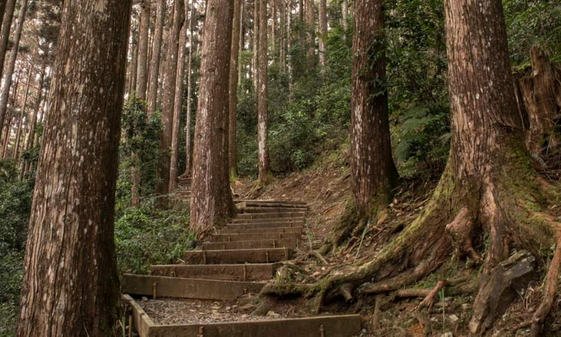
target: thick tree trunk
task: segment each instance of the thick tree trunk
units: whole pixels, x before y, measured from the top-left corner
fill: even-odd
[[[519,85],[521,92],[522,100],[526,109],[529,123],[528,129],[526,133],[526,144],[529,151],[535,155],[540,155],[544,148],[557,145],[559,141],[554,133],[554,127],[561,111],[561,97],[560,92],[561,85],[556,77],[556,71],[551,62],[547,54],[540,48],[536,46],[531,51],[532,73],[519,80]]]
[[[186,152],[185,150],[186,160],[185,171],[183,176],[187,177],[191,175],[192,157],[192,148],[191,133],[192,123],[191,108],[193,91],[192,78],[193,55],[197,53],[197,49],[195,45],[194,34],[196,23],[197,14],[196,5],[196,0],[192,0],[192,9],[190,21],[190,25],[189,50],[187,64],[187,89],[186,122],[185,130],[186,144]]]
[[[3,20],[6,7],[6,2],[8,1],[2,1],[0,4],[0,35],[1,33],[1,28],[2,30],[1,23]]]
[[[114,213],[121,112],[123,106],[127,37],[130,19],[131,0],[123,0],[99,3],[86,0],[64,1],[61,28],[43,144],[34,195],[27,243],[18,336],[111,336],[113,332],[119,295],[114,239]]]
[[[2,79],[4,72],[4,66],[5,58],[7,51],[9,40],[15,9],[16,0],[6,0],[2,2],[6,5],[5,12],[2,22],[0,35],[0,79]]]
[[[139,36],[138,62],[137,66],[136,97],[141,100],[146,100],[147,82],[147,68],[148,60],[149,40],[151,1],[149,0],[144,0],[141,4],[141,12]]]
[[[240,31],[241,33],[241,10],[242,2],[239,0],[234,0],[234,11],[232,37],[231,55],[229,83],[229,162],[230,176],[235,179],[237,176],[237,153],[236,130],[236,122],[238,86],[239,51],[241,38]]]
[[[200,86],[196,123],[193,169],[193,178],[191,208],[191,228],[198,233],[203,233],[220,224],[224,223],[232,214],[234,206],[229,186],[228,165],[228,109],[229,71],[231,55],[233,5],[231,0],[208,0],[205,23],[205,33],[203,38]]]
[[[160,143],[161,157],[161,161],[158,173],[160,180],[157,190],[160,194],[169,194],[171,160],[170,155],[172,139],[173,120],[173,116],[175,97],[175,91],[177,72],[179,41],[180,33],[185,19],[184,4],[184,0],[175,0],[173,24],[169,33],[167,50],[168,48],[167,70],[164,78],[163,89],[162,118],[162,124],[163,128]]]
[[[353,80],[351,106],[351,186],[356,203],[360,211],[369,214],[373,206],[384,206],[391,200],[392,191],[397,181],[397,172],[392,157],[388,113],[388,97],[386,85],[386,66],[384,36],[384,21],[383,0],[361,0],[356,2],[357,12],[355,19],[356,31],[353,42]]]
[[[264,185],[268,184],[270,175],[269,144],[268,143],[268,62],[267,13],[267,0],[260,0],[259,54],[259,70],[258,75],[259,79],[258,94],[258,144],[259,166],[259,184]]]
[[[12,78],[15,68],[19,47],[21,37],[27,9],[28,0],[21,0],[20,6],[16,28],[14,35],[14,40],[13,45],[8,62],[5,79],[3,83],[2,90],[0,96],[0,125],[3,124],[8,104],[8,100],[10,88],[12,83]],[[1,138],[1,130],[0,128],[0,140]]]
[[[175,91],[172,138],[170,172],[169,185],[169,189],[170,193],[176,190],[178,184],[179,168],[179,148],[181,117],[183,106],[184,89],[186,60],[187,48],[186,49],[188,30],[189,27],[188,20],[184,20],[183,26],[181,30],[179,41],[179,45]],[[189,13],[188,6],[185,6],[185,18],[187,18]]]
[[[328,28],[327,5],[326,0],[320,0],[319,5],[319,30],[320,34],[319,39],[319,57],[321,67],[326,67],[326,49],[327,51],[326,43],[328,35]]]
[[[13,152],[14,153],[13,157],[16,161],[19,160],[20,150],[20,137],[21,139],[23,121],[26,115],[25,113],[28,99],[29,91],[30,90],[33,71],[33,67],[30,65],[28,65],[29,69],[28,68],[28,73],[24,98],[21,108],[18,124],[15,144]]]
[[[154,40],[152,48],[151,66],[150,73],[150,83],[148,95],[148,114],[151,115],[157,110],[157,102],[159,85],[160,67],[163,33],[163,29],[165,21],[166,4],[166,0],[159,0],[156,24],[155,25]]]

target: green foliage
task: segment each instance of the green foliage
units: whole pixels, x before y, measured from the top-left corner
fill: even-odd
[[[511,57],[514,66],[518,68],[524,68],[529,65],[529,51],[535,45],[539,45],[552,54],[552,58],[554,62],[561,62],[561,3],[557,0],[531,0],[527,1],[513,0],[503,0]]]
[[[130,207],[123,210],[115,224],[115,237],[119,272],[145,274],[149,272],[150,264],[168,264],[175,263],[178,258],[182,258],[185,251],[193,248],[196,239],[189,230],[189,214],[185,205],[177,205],[173,208],[164,210],[156,205],[157,199],[148,198],[136,207]]]

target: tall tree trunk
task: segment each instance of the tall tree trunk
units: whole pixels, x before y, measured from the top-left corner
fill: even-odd
[[[189,49],[187,64],[187,90],[186,123],[185,129],[186,145],[186,159],[185,172],[183,175],[186,177],[190,176],[192,163],[192,150],[191,131],[192,123],[191,108],[193,91],[192,78],[192,65],[193,55],[197,53],[194,37],[194,32],[196,24],[197,13],[196,6],[197,0],[192,0],[192,9],[190,21],[190,26]]]
[[[268,143],[268,56],[268,52],[267,48],[268,44],[267,23],[267,0],[260,0],[260,10],[259,47],[259,70],[258,74],[259,78],[258,95],[258,144],[259,166],[259,184],[264,185],[268,184],[270,173],[269,148]]]
[[[311,69],[316,65],[315,50],[315,18],[314,11],[315,7],[314,0],[306,0],[306,5],[305,9],[306,15],[306,24],[307,36],[306,40],[307,44],[307,56],[309,65],[309,69]]]
[[[155,27],[154,40],[152,48],[151,66],[150,75],[150,86],[148,94],[148,114],[151,115],[157,110],[157,104],[159,84],[160,69],[160,65],[163,35],[163,30],[165,22],[166,4],[166,0],[159,0],[159,3]]]
[[[319,57],[321,67],[326,67],[326,49],[327,51],[326,43],[328,35],[327,9],[327,5],[326,0],[320,0],[319,5],[319,29],[320,33],[319,42]]]
[[[132,35],[132,43],[133,47],[132,50],[131,71],[129,75],[129,98],[136,90],[137,84],[138,57],[139,49],[138,42],[136,36],[136,34],[133,30]]]
[[[348,29],[348,17],[349,13],[348,0],[343,0],[341,4],[342,8],[342,24],[345,31],[349,30]]]
[[[229,82],[229,166],[230,176],[235,179],[237,176],[237,161],[236,120],[238,97],[238,79],[239,57],[239,51],[241,40],[241,29],[240,25],[241,21],[241,14],[242,2],[239,0],[234,0],[233,7],[234,5],[233,27],[232,31],[231,56]]]
[[[20,148],[20,139],[22,131],[23,120],[26,115],[25,113],[28,99],[29,91],[30,90],[33,71],[32,65],[28,65],[29,69],[28,68],[28,73],[23,103],[21,107],[20,115],[19,117],[17,131],[13,157],[16,161],[19,160]]]
[[[131,13],[131,0],[123,0],[99,3],[86,0],[64,1],[61,28],[42,150],[35,189],[28,236],[17,336],[111,336],[116,319],[119,291],[114,240],[114,214],[121,113],[123,104],[126,64],[126,45]]]
[[[164,78],[163,89],[162,118],[162,123],[163,129],[160,142],[160,150],[162,151],[160,167],[158,173],[160,180],[157,190],[160,194],[169,194],[171,160],[170,155],[172,139],[173,119],[178,58],[180,32],[185,19],[184,0],[175,0],[173,24],[168,36],[168,54],[166,74]]]
[[[2,2],[6,4],[5,13],[3,17],[1,28],[0,45],[0,79],[2,79],[4,72],[4,66],[5,58],[9,41],[9,37],[11,32],[12,23],[14,15],[15,9],[16,0],[6,0]]]
[[[259,47],[260,37],[259,33],[260,29],[259,20],[260,16],[260,12],[259,8],[261,0],[254,0],[254,4],[253,11],[254,9],[253,20],[253,72],[254,76],[253,79],[256,98],[257,94],[259,85],[259,74],[258,76],[259,68]]]
[[[30,121],[29,133],[28,133],[24,149],[27,151],[31,150],[34,146],[35,142],[35,136],[37,124],[38,117],[43,96],[43,90],[45,79],[47,67],[47,62],[50,52],[48,48],[45,52],[41,73],[40,74],[34,108],[32,117]],[[20,174],[20,180],[22,180],[29,168],[27,162],[24,162],[22,170]]]
[[[3,129],[5,124],[4,141],[0,143],[2,144],[0,155],[0,158],[7,158],[7,154],[9,142],[10,141],[12,120],[15,118],[15,108],[16,104],[21,81],[21,68],[16,77],[16,81],[14,85],[13,91],[10,101],[11,99],[10,109],[8,109],[6,114],[7,118],[5,118],[5,123],[0,124]]]
[[[185,20],[180,34],[179,43],[177,73],[175,89],[175,95],[173,121],[172,141],[169,186],[169,191],[172,192],[177,188],[179,167],[179,147],[181,118],[181,114],[183,109],[183,104],[186,60],[187,48],[186,48],[189,25],[188,20]],[[188,6],[185,6],[185,18],[187,18],[189,13]]]
[[[228,109],[229,71],[231,55],[233,5],[231,0],[208,0],[205,23],[205,31],[203,39],[200,87],[196,122],[191,208],[191,228],[198,233],[203,233],[209,230],[215,225],[223,224],[232,214],[234,206],[229,186],[228,167]]]
[[[6,2],[8,1],[2,1],[0,4],[0,33],[1,35],[2,25],[3,24],[1,24],[3,20],[6,7]]]
[[[277,0],[280,14],[280,30],[279,28],[280,36],[280,43],[279,52],[280,68],[282,73],[286,73],[286,69],[287,55],[286,57],[287,49],[287,36],[286,32],[287,28],[287,14],[285,0]]]
[[[292,39],[293,19],[292,14],[293,4],[293,0],[287,0],[287,41],[287,66],[288,70],[289,92],[289,99],[292,103],[293,91],[293,76],[292,55],[291,57],[292,49]]]
[[[304,22],[305,17],[304,12],[304,0],[299,0],[299,18],[301,22]]]
[[[22,0],[20,4],[20,9],[18,15],[17,26],[14,35],[14,40],[12,49],[8,63],[5,80],[3,83],[2,89],[0,97],[0,125],[3,124],[8,104],[8,98],[10,89],[12,82],[12,78],[16,63],[19,47],[21,37],[27,9],[28,0]],[[1,138],[1,130],[0,128],[0,140]]]
[[[386,85],[386,69],[385,46],[382,41],[384,37],[384,23],[383,0],[363,0],[356,3],[358,10],[355,19],[356,31],[353,42],[353,78],[351,106],[351,186],[359,211],[367,213],[374,205],[386,205],[391,199],[392,191],[397,181],[397,172],[392,157],[388,112],[388,95]]]
[[[151,1],[149,0],[144,0],[141,4],[141,13],[139,35],[139,42],[137,71],[136,92],[136,97],[141,100],[146,100],[147,82],[147,68],[148,60],[149,40]]]

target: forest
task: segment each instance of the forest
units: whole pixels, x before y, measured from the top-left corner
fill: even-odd
[[[0,337],[71,336],[208,337],[231,336],[303,337],[415,336],[561,336],[561,1],[553,0],[0,0]]]

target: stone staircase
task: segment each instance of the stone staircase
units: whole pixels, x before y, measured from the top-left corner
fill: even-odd
[[[267,282],[273,279],[280,262],[291,259],[304,233],[305,219],[308,209],[306,203],[291,201],[277,201],[250,200],[237,203],[238,215],[228,224],[201,244],[199,249],[186,252],[182,264],[152,266],[152,275],[124,275],[122,282],[122,291],[132,310],[133,324],[141,337],[154,336],[183,336],[187,337],[232,336],[259,336],[276,337],[315,336],[319,337],[334,336],[347,337],[358,335],[361,328],[361,317],[356,315],[328,316],[308,318],[264,319],[259,321],[208,323],[195,324],[198,329],[193,329],[193,324],[185,325],[159,325],[154,323],[130,295],[139,296],[164,297],[205,300],[232,301],[248,294],[258,294]],[[190,179],[184,179],[179,183],[181,196],[190,196]]]
[[[176,196],[181,199],[188,201],[191,197],[191,193],[192,177],[188,176],[189,177],[180,177],[176,193]]]

